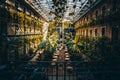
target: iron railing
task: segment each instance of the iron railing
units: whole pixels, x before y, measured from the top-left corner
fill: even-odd
[[[119,78],[120,71],[120,67],[119,67],[112,65],[110,67],[110,64],[101,62],[85,62],[73,61],[65,62],[67,61],[57,62],[56,63],[53,67],[51,64],[53,62],[49,61],[40,61],[38,62],[22,62],[18,64],[17,62],[17,64],[13,62],[7,65],[6,68],[2,69],[0,69],[0,80],[10,80],[8,79],[13,80],[117,80],[117,78]]]

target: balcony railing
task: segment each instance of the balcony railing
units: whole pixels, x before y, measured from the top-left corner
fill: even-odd
[[[118,74],[120,74],[120,67],[117,67],[113,65],[108,63],[109,62],[104,63],[106,62],[86,62],[72,61],[68,62],[64,61],[62,62],[58,62],[54,65],[51,65],[51,61],[40,61],[38,62],[12,62],[8,63],[8,66],[6,68],[2,69],[0,69],[0,75],[1,75],[0,79],[3,80],[7,79],[7,78],[11,77],[11,80],[113,80],[118,77],[119,79]],[[117,75],[114,75],[115,74]],[[111,77],[108,77],[109,76]]]
[[[120,10],[114,11],[115,10],[110,10],[112,11],[108,11],[110,12],[105,15],[100,15],[95,18],[96,19],[92,18],[90,20],[90,22],[89,20],[87,24],[86,21],[82,26],[81,24],[77,27],[75,28],[77,29],[87,27],[99,25],[103,25],[106,24],[111,25],[112,23],[116,23],[117,21],[118,25],[120,20],[119,19],[120,15],[118,14],[120,14]]]

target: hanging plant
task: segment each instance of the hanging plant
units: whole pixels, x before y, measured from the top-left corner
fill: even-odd
[[[22,47],[24,44],[24,40],[20,40],[19,43],[19,47]]]
[[[47,43],[47,41],[43,41],[39,44],[38,48],[41,49],[45,48],[45,47]]]
[[[22,12],[18,12],[19,17],[18,20],[19,24],[22,25],[23,25],[24,17],[24,13]]]
[[[53,53],[53,47],[49,44],[48,43],[47,50],[48,52]]]
[[[35,43],[35,40],[37,39],[33,38],[32,41],[32,43]]]
[[[26,44],[30,43],[29,42],[29,41],[26,37],[24,40],[25,45]]]
[[[15,12],[15,10],[12,6],[8,8],[10,9],[9,10],[11,14],[12,17]]]
[[[28,27],[31,26],[31,17],[27,16],[26,19],[26,25],[28,25]]]

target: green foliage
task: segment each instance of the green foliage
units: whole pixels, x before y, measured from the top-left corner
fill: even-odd
[[[43,41],[40,43],[38,48],[41,49],[43,49],[48,52],[53,53],[55,49],[55,47],[54,47],[50,44],[49,40],[45,40],[47,41]]]
[[[73,56],[71,56],[72,58],[70,59],[76,60],[91,61],[99,61],[104,60],[108,57],[111,52],[110,49],[111,51],[111,43],[110,39],[106,37],[96,38],[84,37],[80,37],[78,43],[72,43],[74,42],[70,39],[65,41],[67,46],[68,46],[68,50],[71,55]],[[76,59],[73,58],[76,57]]]
[[[49,40],[45,40],[47,41],[42,41],[39,46],[38,48],[40,49],[44,49],[43,53],[41,54],[45,56],[44,57],[43,60],[46,61],[50,61],[52,58],[52,56],[55,50],[55,46],[54,48],[50,43]]]
[[[34,52],[34,49],[32,48],[30,48],[28,52],[31,56]]]
[[[25,44],[28,44],[29,43],[29,39],[25,38],[24,41]]]

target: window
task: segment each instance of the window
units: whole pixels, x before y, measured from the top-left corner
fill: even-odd
[[[83,35],[83,29],[82,31],[82,37]]]
[[[105,36],[105,28],[102,28],[102,36]]]
[[[85,37],[85,30],[83,30],[83,34]]]
[[[88,28],[86,31],[86,36],[88,36]]]
[[[96,30],[95,28],[95,36],[97,36],[98,32],[97,28]]]
[[[118,4],[116,0],[114,0],[113,3],[113,11],[117,11],[118,7]]]
[[[88,21],[88,16],[86,16],[86,20]]]
[[[92,30],[90,30],[90,36],[92,36]]]
[[[98,11],[95,12],[96,19],[98,19]]]
[[[106,6],[103,6],[102,9],[102,16],[104,17],[106,14]]]

